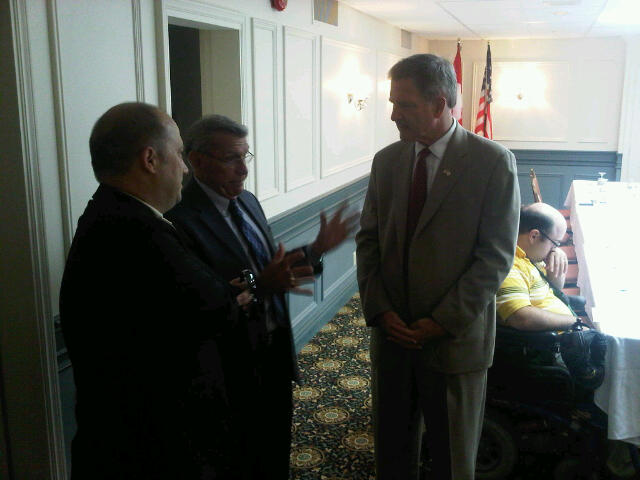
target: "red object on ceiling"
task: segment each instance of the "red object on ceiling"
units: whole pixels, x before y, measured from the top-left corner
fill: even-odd
[[[271,0],[271,4],[274,9],[281,11],[285,9],[287,5],[287,0]]]

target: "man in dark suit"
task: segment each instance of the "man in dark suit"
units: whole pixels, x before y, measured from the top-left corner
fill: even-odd
[[[424,416],[434,479],[474,479],[475,461],[482,425],[487,369],[491,365],[495,338],[495,294],[513,263],[520,201],[514,156],[506,148],[464,130],[450,115],[456,100],[456,79],[452,64],[438,56],[423,54],[404,58],[390,69],[390,102],[394,105],[391,118],[399,129],[401,141],[382,149],[374,158],[357,241],[358,280],[366,321],[372,328],[371,351],[377,480],[417,479],[421,424]]]
[[[229,286],[186,248],[174,227],[161,215],[180,200],[182,178],[187,169],[182,159],[182,141],[176,124],[155,106],[138,103],[124,103],[109,109],[96,123],[91,133],[90,146],[93,171],[100,184],[79,220],[63,276],[60,299],[62,329],[74,372],[77,396],[77,431],[72,444],[72,479],[234,479],[239,468],[238,443],[230,426],[231,416],[217,344],[238,318],[238,299]]]
[[[354,228],[354,216],[342,219],[343,206],[328,223],[322,214],[320,231],[314,243],[287,254],[282,245],[276,246],[264,213],[256,197],[243,188],[248,173],[247,164],[252,158],[247,141],[247,128],[223,116],[213,115],[198,120],[186,133],[185,152],[193,168],[195,179],[183,190],[183,200],[166,216],[191,239],[192,247],[208,265],[228,281],[235,278],[245,269],[255,271],[258,302],[244,332],[237,331],[236,342],[227,344],[228,354],[222,353],[223,361],[238,349],[248,352],[245,364],[227,362],[226,373],[236,384],[231,388],[232,402],[237,410],[237,416],[245,420],[246,478],[288,479],[292,406],[292,380],[298,379],[292,331],[284,296],[286,291],[301,292],[300,283],[321,270],[323,254],[339,245]]]

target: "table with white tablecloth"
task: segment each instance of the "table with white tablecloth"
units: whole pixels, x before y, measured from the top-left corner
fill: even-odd
[[[572,185],[565,204],[570,210],[570,219],[579,270],[577,285],[587,302],[585,309],[600,331],[608,335],[608,347],[605,368],[605,380],[595,393],[594,402],[608,414],[608,437],[640,445],[640,312],[640,256],[636,250],[640,243],[640,221],[637,213],[640,208],[640,183],[608,182],[600,184],[594,181],[575,180]]]

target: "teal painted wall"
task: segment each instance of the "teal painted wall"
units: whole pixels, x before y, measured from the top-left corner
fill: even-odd
[[[323,273],[315,278],[312,296],[288,295],[289,310],[293,327],[296,349],[299,351],[323,325],[331,319],[338,309],[342,307],[357,290],[356,277],[356,269],[354,260],[355,242],[353,238],[344,242],[341,246],[325,255]],[[315,239],[320,225],[320,212],[324,211],[329,219],[343,202],[348,202],[350,211],[361,210],[368,183],[368,175],[319,199],[298,207],[294,212],[281,215],[273,219],[270,223],[276,242],[282,242],[289,249],[310,243]]]
[[[597,180],[599,172],[605,172],[607,178],[611,181],[619,181],[621,168],[621,155],[616,152],[600,151],[552,151],[530,150],[512,150],[517,160],[518,177],[523,204],[533,203],[533,197],[529,174],[531,167],[535,170],[540,188],[543,201],[557,208],[565,208],[564,203],[571,184],[573,180]]]

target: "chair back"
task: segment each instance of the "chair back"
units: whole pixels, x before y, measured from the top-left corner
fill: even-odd
[[[535,172],[533,168],[531,168],[530,171],[531,186],[532,188],[534,202],[543,202],[537,178]]]

